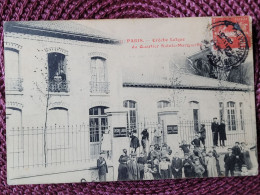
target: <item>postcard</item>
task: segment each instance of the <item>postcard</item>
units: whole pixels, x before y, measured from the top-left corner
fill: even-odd
[[[253,50],[251,20],[249,16],[227,17],[175,18],[60,21],[13,21],[4,23],[4,48],[5,70],[7,155],[7,176],[9,185],[28,184],[145,180],[224,177],[258,175],[255,98],[254,84]]]

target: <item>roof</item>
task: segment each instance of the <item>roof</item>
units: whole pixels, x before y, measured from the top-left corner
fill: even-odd
[[[4,32],[11,32],[27,34],[31,34],[41,36],[46,36],[67,39],[83,41],[94,42],[108,44],[117,44],[120,42],[119,41],[110,35],[107,34],[89,27],[79,24],[72,20],[73,21],[15,21],[5,22],[4,25]]]
[[[176,72],[176,73],[171,79],[166,77],[160,77],[153,75],[148,75],[146,76],[138,74],[132,74],[126,71],[123,75],[123,86],[126,87],[133,87],[156,88],[173,88],[182,89],[213,90],[236,91],[246,91],[253,90],[253,87],[247,85],[231,82],[215,79],[186,73],[180,72]]]

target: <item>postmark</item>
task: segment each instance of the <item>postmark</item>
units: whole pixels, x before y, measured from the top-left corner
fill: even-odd
[[[248,55],[249,48],[251,47],[250,32],[250,22],[249,17],[245,16],[246,17],[229,17],[231,18],[223,17],[225,18],[220,17],[212,18],[212,24],[208,26],[207,30],[210,35],[211,39],[202,41],[201,52],[196,59],[193,60],[193,67],[198,71],[200,75],[206,75],[209,77],[215,78],[223,80],[227,80],[229,73],[232,69],[237,68],[245,61]]]

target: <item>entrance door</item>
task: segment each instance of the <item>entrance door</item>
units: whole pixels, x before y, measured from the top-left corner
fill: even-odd
[[[101,106],[97,106],[99,107],[94,107],[89,109],[89,116],[90,134],[90,154],[92,159],[95,158],[97,158],[101,150],[101,144],[103,136],[104,133],[107,128],[107,116],[104,111],[107,107]]]

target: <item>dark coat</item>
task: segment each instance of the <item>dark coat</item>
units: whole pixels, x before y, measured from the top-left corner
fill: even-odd
[[[206,137],[206,131],[205,127],[201,127],[200,131],[199,129],[200,137],[205,139]]]
[[[232,152],[235,156],[239,156],[240,158],[241,154],[241,150],[239,146],[235,146],[232,148]]]
[[[190,151],[190,145],[188,144],[183,144],[178,147],[182,149],[184,153],[189,153]]]
[[[175,169],[182,169],[183,165],[182,160],[181,158],[176,159],[178,158],[173,158],[172,161],[172,166],[171,164],[172,170]]]
[[[183,164],[184,171],[185,177],[189,177],[187,178],[192,177],[194,177],[195,173],[194,174],[194,169],[192,163],[193,162],[189,159],[184,159]]]
[[[121,155],[119,159],[119,164],[120,162],[118,169],[118,179],[119,181],[123,181],[128,180],[128,175],[127,162],[129,158],[127,155]]]
[[[106,162],[104,158],[100,159],[98,159],[97,162],[98,174],[101,175],[106,175],[104,174],[108,173],[108,168]],[[102,162],[105,162],[103,165]]]
[[[132,136],[130,144],[131,149],[132,148],[136,148],[140,147],[139,139],[135,136]]]
[[[200,147],[200,139],[195,138],[195,139],[190,143],[196,147]]]
[[[225,164],[225,168],[230,170],[234,170],[235,166],[236,158],[234,154],[228,155],[230,154],[225,154],[224,160]]]
[[[211,125],[211,128],[212,132],[217,133],[218,131],[219,124],[218,123],[214,123],[214,121]]]
[[[226,140],[227,139],[226,136],[225,124],[221,123],[219,126],[219,131],[218,129],[219,133],[219,136],[220,140]]]

